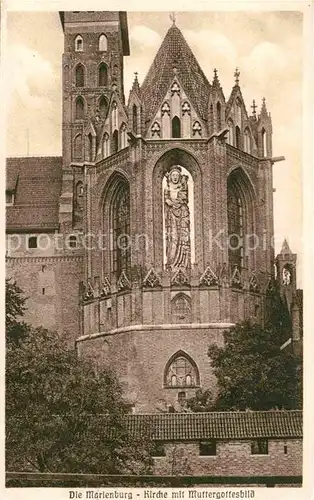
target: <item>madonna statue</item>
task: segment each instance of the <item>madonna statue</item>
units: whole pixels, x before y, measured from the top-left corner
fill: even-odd
[[[167,185],[164,191],[165,224],[166,236],[166,252],[167,268],[174,269],[190,267],[191,257],[190,228],[190,214],[188,204],[188,176],[182,174],[181,166],[173,166],[170,171],[166,174]]]

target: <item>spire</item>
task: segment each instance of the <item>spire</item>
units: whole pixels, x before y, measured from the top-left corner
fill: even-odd
[[[132,86],[132,91],[135,91],[138,95],[140,91],[140,88],[138,80],[138,72],[134,72],[134,80]]]
[[[254,98],[251,106],[252,110],[252,115],[255,120],[256,120],[256,110],[257,106],[255,100]]]
[[[216,68],[214,70],[214,75],[213,82],[212,84],[214,88],[219,88],[221,87],[220,84],[218,76],[218,72]]]
[[[265,97],[263,97],[262,102],[261,110],[260,115],[264,115],[268,116],[266,105],[266,102]]]
[[[239,80],[240,72],[238,68],[236,68],[234,73],[235,81],[235,85],[238,86],[239,84]]]
[[[286,239],[285,239],[282,245],[282,247],[280,253],[281,255],[292,254],[292,252],[290,248]]]
[[[176,14],[177,13],[173,12],[169,14],[170,20],[172,21],[172,25],[175,25],[176,23]]]

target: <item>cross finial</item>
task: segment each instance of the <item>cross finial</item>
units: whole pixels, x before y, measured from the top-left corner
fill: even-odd
[[[169,14],[170,19],[172,22],[174,26],[176,22],[176,14],[177,13],[173,12]]]
[[[234,74],[236,86],[237,85],[239,84],[239,80],[240,72],[238,68],[236,68]]]
[[[255,99],[253,99],[253,103],[251,107],[253,111],[252,112],[253,116],[256,117],[256,110],[257,106],[255,102]]]

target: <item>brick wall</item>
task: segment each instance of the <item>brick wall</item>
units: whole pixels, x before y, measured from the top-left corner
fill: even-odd
[[[158,328],[158,329],[151,328],[146,330],[128,331],[113,335],[102,336],[83,341],[78,343],[79,353],[83,356],[88,356],[96,362],[102,365],[106,363],[114,368],[122,383],[128,400],[135,405],[135,411],[138,413],[153,412],[159,409],[166,410],[168,404],[177,406],[179,388],[164,388],[164,373],[167,362],[180,349],[190,356],[196,364],[200,373],[200,386],[215,388],[215,379],[207,353],[208,348],[211,343],[222,344],[222,330],[205,328],[183,329],[178,328],[174,330]],[[187,397],[191,397],[195,393],[195,389],[183,389],[186,393]]]
[[[69,256],[34,257],[10,258],[7,262],[6,275],[13,278],[24,292],[27,299],[27,310],[23,319],[35,327],[41,326],[48,329],[56,330],[73,344],[79,333],[79,283],[82,279],[83,261],[81,257]]]
[[[154,473],[160,475],[174,474],[179,475],[238,476],[295,476],[302,475],[302,441],[298,439],[270,439],[268,445],[268,455],[251,455],[251,443],[249,440],[227,441],[217,441],[216,456],[199,456],[199,444],[196,442],[188,442],[166,443],[165,446],[166,457],[154,458]],[[284,454],[284,446],[287,445],[287,454]]]

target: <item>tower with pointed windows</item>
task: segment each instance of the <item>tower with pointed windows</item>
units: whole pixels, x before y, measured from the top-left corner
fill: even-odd
[[[86,11],[88,12],[61,12],[60,16],[64,34],[64,51],[62,63],[63,79],[63,110],[62,114],[63,130],[62,144],[64,175],[60,211],[60,223],[66,232],[77,229],[83,229],[82,197],[83,193],[83,164],[94,164],[100,151],[108,154],[115,151],[116,147],[115,130],[110,131],[111,141],[107,144],[105,139],[100,137],[108,116],[108,111],[113,95],[119,95],[123,107],[124,102],[123,71],[123,57],[129,54],[129,48],[126,13],[110,12]]]

